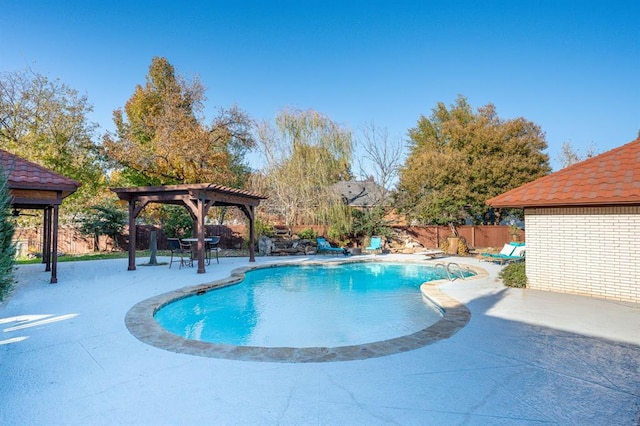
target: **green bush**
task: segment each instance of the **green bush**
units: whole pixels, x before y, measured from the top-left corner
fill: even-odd
[[[262,236],[271,237],[275,236],[275,229],[273,225],[269,223],[258,218],[256,218],[255,223],[255,229],[254,231],[257,239]],[[245,240],[247,243],[249,239],[248,236],[248,231]]]
[[[516,262],[510,264],[503,268],[499,275],[505,285],[506,286],[516,288],[525,288],[527,285],[527,280],[525,268],[525,262]]]
[[[11,197],[9,192],[7,180],[2,170],[0,170],[0,301],[2,301],[12,288],[14,280],[13,272],[14,268],[15,245],[13,244],[12,239],[14,234],[15,228],[11,212]]]
[[[315,231],[311,228],[307,228],[305,229],[300,231],[296,233],[299,238],[302,239],[311,240],[315,240],[318,236],[316,231]]]
[[[127,222],[128,213],[117,207],[115,203],[107,201],[101,205],[97,205],[90,208],[85,215],[80,221],[80,232],[87,235],[91,235],[94,240],[94,251],[99,251],[99,235],[105,235],[111,238],[116,248],[118,247],[117,238],[124,229]]]
[[[161,215],[161,223],[166,236],[170,238],[180,238],[189,237],[192,235],[193,221],[187,209],[181,206],[167,205],[163,205]]]

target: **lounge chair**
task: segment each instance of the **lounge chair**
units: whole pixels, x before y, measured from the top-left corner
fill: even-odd
[[[331,253],[342,254],[346,256],[349,255],[349,251],[345,248],[332,247],[326,239],[322,237],[317,237],[317,243],[318,247],[317,249],[318,253]]]
[[[378,236],[372,236],[371,239],[369,246],[364,249],[367,251],[379,252],[382,253],[382,238]]]
[[[486,260],[491,261],[498,262],[502,264],[514,261],[524,260],[525,252],[525,243],[517,243],[513,242],[504,245],[503,249],[497,254],[489,253],[481,253],[481,256]]]
[[[428,250],[424,250],[416,253],[414,254],[423,255],[432,259],[445,254],[446,253],[442,250],[436,249],[432,249]]]

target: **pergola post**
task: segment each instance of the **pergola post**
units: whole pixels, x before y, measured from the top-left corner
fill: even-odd
[[[249,218],[249,255],[250,253],[249,262],[255,262],[255,206],[249,206],[250,217]]]
[[[204,207],[205,203],[202,199],[198,198],[196,201],[196,209],[195,214],[196,218],[195,223],[196,227],[195,231],[197,240],[196,245],[196,249],[198,265],[197,273],[201,274],[206,272],[205,268],[204,249]]]
[[[130,200],[129,201],[129,237],[128,260],[128,271],[136,270],[135,261],[136,233],[136,225],[135,220],[136,216],[135,211],[135,198]]]

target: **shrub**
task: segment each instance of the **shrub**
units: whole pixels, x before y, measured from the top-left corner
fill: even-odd
[[[181,238],[192,235],[193,221],[186,208],[180,206],[166,205],[162,207],[161,220],[162,226],[166,236],[170,238]]]
[[[330,240],[335,242],[338,246],[343,247],[349,245],[351,241],[348,236],[343,227],[333,224],[327,231],[327,235]]]
[[[93,206],[80,221],[80,232],[92,236],[94,240],[94,251],[99,251],[99,235],[107,235],[112,239],[117,249],[117,237],[121,234],[125,227],[127,220],[127,212],[119,208],[112,202],[107,202],[100,205]]]
[[[503,268],[499,275],[505,285],[506,286],[516,288],[525,288],[527,285],[527,280],[525,268],[525,262],[516,262],[510,264]]]
[[[255,223],[255,229],[254,231],[257,238],[261,236],[272,237],[275,235],[275,229],[273,225],[269,223],[258,218],[256,218]],[[248,237],[248,230],[247,235],[245,239],[248,243],[249,238]]]
[[[311,240],[315,240],[318,236],[316,231],[315,231],[311,228],[307,228],[305,229],[300,231],[296,233],[297,235],[300,239]]]
[[[11,212],[11,197],[9,192],[7,179],[1,169],[0,172],[0,302],[8,294],[12,287],[14,280],[13,270],[14,266],[15,246],[12,241],[15,228]]]

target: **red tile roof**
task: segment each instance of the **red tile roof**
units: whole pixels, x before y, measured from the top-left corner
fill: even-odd
[[[65,196],[76,191],[81,184],[79,182],[56,173],[48,169],[3,150],[0,150],[0,164],[4,173],[8,174],[9,189],[23,189],[46,190],[63,191]]]
[[[627,144],[581,162],[526,184],[500,195],[487,200],[486,204],[495,207],[510,207],[515,208],[536,207],[613,205],[640,205],[640,138]]]

